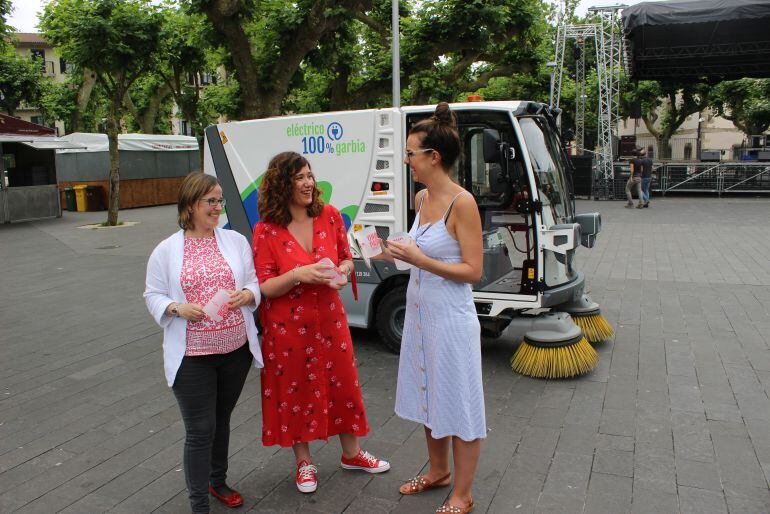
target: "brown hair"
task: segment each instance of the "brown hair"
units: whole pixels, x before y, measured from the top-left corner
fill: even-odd
[[[206,194],[219,184],[216,177],[200,172],[192,172],[185,177],[180,187],[178,195],[178,224],[184,231],[189,228],[193,228],[191,208]]]
[[[179,197],[176,202],[177,214],[177,222],[183,231],[193,227],[191,207],[207,193],[220,184],[216,177],[199,171],[194,171],[185,177],[179,189]]]
[[[430,148],[440,153],[442,166],[448,170],[456,163],[461,151],[461,144],[458,132],[456,115],[451,111],[448,102],[439,102],[432,116],[417,123],[410,129],[409,134],[424,134],[421,143],[421,148],[426,149]]]
[[[309,162],[302,156],[295,152],[283,152],[274,156],[270,161],[259,189],[258,209],[260,220],[273,223],[285,227],[293,220],[289,209],[292,199],[294,185],[293,178],[300,170],[306,166],[311,169]],[[314,179],[313,201],[307,207],[307,212],[310,217],[317,217],[322,211],[324,204],[321,198],[321,192]]]

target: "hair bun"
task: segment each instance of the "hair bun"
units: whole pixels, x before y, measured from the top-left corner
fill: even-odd
[[[431,117],[436,123],[441,124],[449,125],[451,127],[456,127],[457,125],[456,116],[451,110],[447,102],[440,102],[436,107],[434,113]]]

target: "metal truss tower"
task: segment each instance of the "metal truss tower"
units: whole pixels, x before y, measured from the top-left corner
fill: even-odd
[[[585,53],[586,47],[585,42],[585,38],[576,37],[576,76],[575,80],[576,84],[575,97],[575,123],[576,127],[575,134],[575,143],[579,154],[583,154],[584,146],[585,120],[586,96],[585,71]]]
[[[598,174],[597,178],[608,180],[613,178],[613,163],[618,132],[620,79],[623,68],[622,63],[623,53],[619,11],[625,6],[618,5],[588,9],[599,17],[599,22],[591,24],[566,24],[560,15],[555,45],[556,53],[555,59],[556,67],[554,79],[552,83],[552,102],[555,107],[559,107],[564,71],[564,59],[567,40],[574,40],[580,53],[577,60],[576,79],[576,142],[579,153],[584,150],[586,88],[585,83],[585,53],[588,40],[593,39],[596,57],[599,102],[597,143],[599,148],[597,163]]]

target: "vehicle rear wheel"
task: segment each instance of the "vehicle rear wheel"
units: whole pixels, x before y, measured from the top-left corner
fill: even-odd
[[[400,286],[386,293],[379,303],[376,314],[376,324],[377,330],[383,342],[388,349],[395,353],[399,353],[401,345],[406,307],[406,287]]]

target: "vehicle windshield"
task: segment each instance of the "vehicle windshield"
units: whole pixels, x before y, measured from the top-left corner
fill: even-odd
[[[566,178],[566,169],[559,147],[559,142],[555,134],[549,127],[545,119],[541,117],[522,117],[518,119],[523,135],[535,177],[539,198],[543,205],[543,215],[547,223],[554,224],[568,223],[572,216],[572,207],[569,197],[569,190]]]

